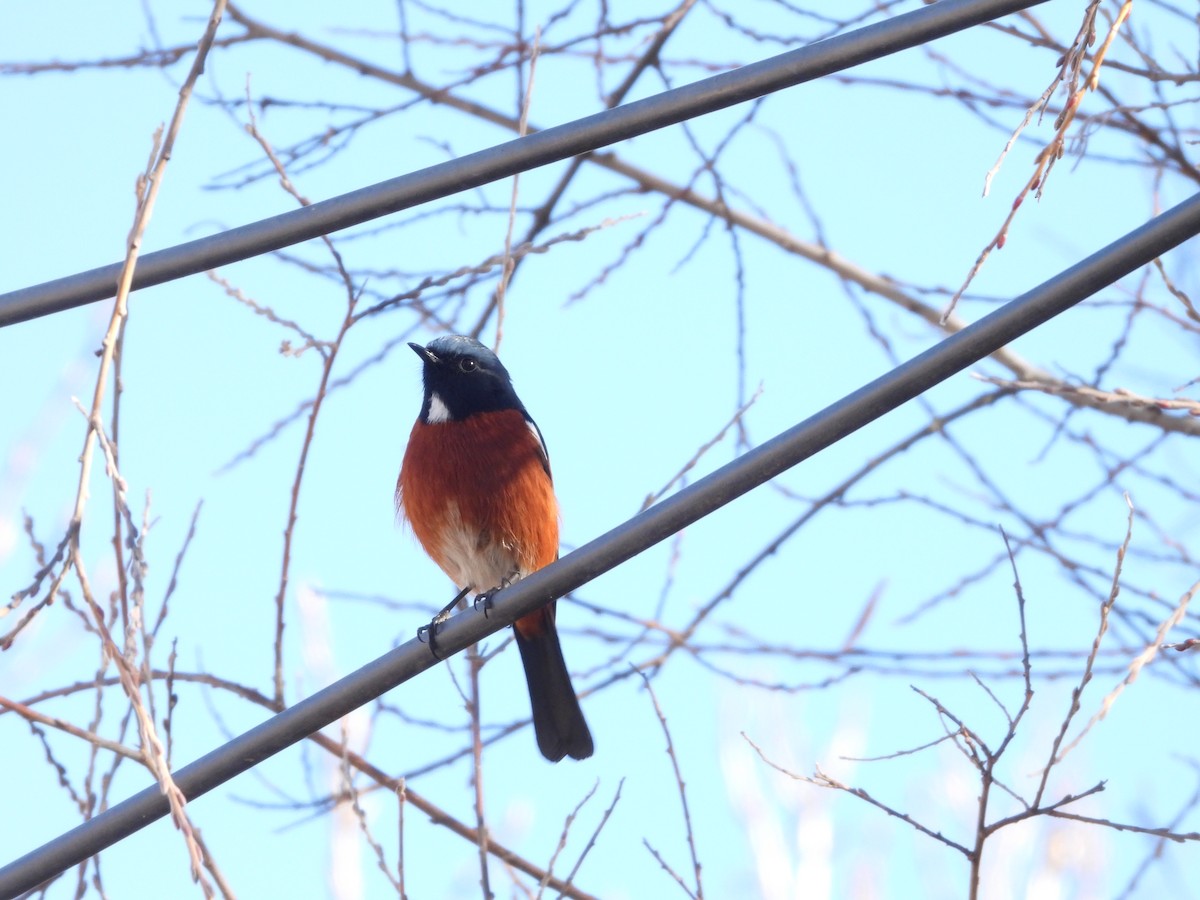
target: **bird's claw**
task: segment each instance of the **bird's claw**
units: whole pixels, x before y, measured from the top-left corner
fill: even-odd
[[[482,610],[486,618],[489,611],[493,605],[493,597],[498,589],[494,589],[477,594],[473,604],[476,611]]]
[[[433,619],[430,623],[422,626],[417,629],[417,639],[423,643],[427,643],[433,656],[438,660],[442,659],[438,651],[436,639],[436,632],[441,623],[445,621],[445,617],[440,615]]]
[[[428,644],[435,658],[442,659],[437,650],[436,643],[436,633],[440,625],[449,619],[455,607],[468,594],[468,589],[464,589],[445,607],[433,617],[429,624],[421,626],[417,631],[418,640]]]

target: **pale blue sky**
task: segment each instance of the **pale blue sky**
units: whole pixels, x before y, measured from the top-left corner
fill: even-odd
[[[949,667],[913,663],[903,675],[860,674],[823,691],[774,691],[731,682],[679,653],[653,682],[679,753],[709,896],[964,897],[966,867],[959,856],[851,797],[796,783],[764,765],[740,733],[798,774],[820,767],[965,842],[969,837],[978,781],[950,745],[888,762],[848,762],[919,746],[944,733],[916,684],[996,740],[1004,719],[984,693]],[[737,404],[733,256],[721,225],[679,206],[638,252],[580,300],[567,303],[661,211],[660,198],[633,193],[575,213],[546,236],[641,214],[525,262],[512,289],[500,353],[550,446],[568,548],[628,518],[724,425]],[[155,663],[177,638],[179,663],[267,691],[281,538],[303,427],[294,424],[230,472],[220,468],[316,390],[319,358],[278,354],[285,333],[199,275],[136,294],[127,333],[121,460],[138,514],[149,498],[150,609],[156,611],[197,502],[204,504]],[[859,643],[875,651],[1019,651],[1011,575],[1004,566],[913,620],[905,618],[1004,551],[997,525],[1022,538],[1029,527],[995,505],[951,447],[932,440],[884,467],[850,496],[857,505],[827,510],[760,568],[696,638],[713,664],[766,684],[818,684],[838,669],[720,648],[747,633],[768,644],[836,652],[873,595],[878,605]],[[995,129],[945,99],[827,80],[769,98],[720,159],[734,199],[810,241],[815,229],[788,186],[771,132],[787,143],[831,248],[872,270],[920,287],[956,288],[1030,172],[1033,145],[1018,144],[985,200],[980,189],[1020,112],[990,109]],[[436,607],[450,588],[395,520],[391,492],[407,432],[419,406],[419,365],[405,349],[389,355],[325,404],[303,485],[289,586],[286,679],[291,701],[377,657],[421,625],[421,613],[316,596],[320,590],[358,592]],[[109,70],[3,78],[0,104],[10,135],[1,145],[0,289],[13,289],[118,259],[133,211],[133,184],[185,69]],[[653,707],[636,677],[583,701],[598,747],[593,761],[546,766],[525,731],[488,748],[485,790],[494,838],[539,862],[549,858],[565,818],[594,786],[563,859],[573,861],[620,785],[622,798],[578,880],[602,897],[670,896],[677,888],[642,845],[645,838],[680,872],[689,866],[675,783]],[[84,424],[70,397],[89,398],[107,303],[0,330],[9,385],[0,426],[0,581],[11,594],[36,570],[20,518],[28,512],[42,541],[57,542],[72,508]],[[746,384],[764,389],[746,422],[753,441],[763,441],[892,366],[836,278],[744,234]],[[211,100],[245,93],[378,106],[411,97],[282,48],[252,44],[215,55],[190,111],[145,243],[152,250],[294,207],[270,177],[242,191],[212,190],[262,153]],[[332,817],[276,806],[325,794],[337,773],[320,751],[298,746],[194,804],[191,811],[240,897],[327,896]],[[1032,645],[1069,655],[1038,658],[1037,703],[1004,773],[1016,790],[1031,792],[1096,629],[1097,593],[1127,526],[1121,483],[1082,504],[1058,547],[1095,565],[1084,591],[1044,552],[1020,556]],[[1129,149],[1101,135],[1082,164],[1068,157],[974,285],[979,294],[1007,300],[1143,222],[1155,209],[1149,172],[1104,158]],[[1196,784],[1182,689],[1144,675],[1082,746],[1051,797],[1109,782],[1083,813],[1164,826]],[[680,627],[808,505],[769,487],[746,497],[578,592],[585,603]],[[1074,443],[1052,442],[1055,402],[1034,400],[964,422],[952,434],[1030,517],[1050,517],[1102,479],[1102,466]],[[1059,821],[1027,824],[989,845],[988,896],[1113,896],[1151,846],[1148,839]],[[501,129],[422,107],[364,129],[333,164],[294,173],[299,191],[316,200],[444,160],[510,138]],[[118,57],[152,42],[140,5],[52,4],[0,12],[0,61]],[[476,263],[502,247],[500,216],[444,215],[411,228],[337,240],[351,267],[422,274]],[[1169,543],[1195,548],[1197,513],[1150,477],[1129,476],[1141,520],[1126,570],[1131,610],[1165,617],[1138,589],[1172,604],[1196,578]],[[24,723],[0,715],[7,776],[0,806],[0,843],[17,855],[76,823],[77,815]],[[96,642],[57,604],[0,657],[0,694],[19,699],[96,673]],[[267,258],[225,267],[220,275],[322,338],[334,334],[346,302],[339,287]],[[1097,305],[1076,310],[1017,343],[1016,350],[1058,375],[1090,377],[1124,327],[1121,307]],[[111,897],[187,896],[183,842],[161,822],[104,853],[104,883]],[[342,4],[334,18],[266,1],[245,9],[256,18],[398,67],[396,40],[357,31],[396,29],[393,3]],[[404,848],[411,896],[478,896],[476,853],[407,809]],[[981,30],[939,42],[933,50],[1032,98],[1051,81],[1055,56]],[[779,479],[800,498],[816,497],[929,419],[915,402]],[[1105,382],[1160,397],[1194,376],[1194,338],[1151,319]],[[190,687],[181,691],[174,761],[187,762],[262,719],[262,709]],[[556,55],[540,61],[530,121],[555,125],[597,109],[587,60]],[[578,688],[600,682],[623,645],[598,637],[637,630],[564,602],[558,616]],[[458,737],[381,716],[367,755],[393,773],[410,772],[458,745]],[[667,56],[748,62],[785,47],[732,39],[707,10],[686,21]],[[445,667],[384,697],[415,720],[466,721]],[[698,164],[678,128],[615,148],[623,158],[684,183]],[[334,374],[345,374],[389,342],[433,336],[404,312],[355,326]],[[484,670],[488,723],[507,724],[528,708],[512,648]],[[929,346],[938,334],[882,301],[856,295],[902,360]],[[85,539],[93,582],[112,589],[107,485],[96,475]],[[470,776],[462,766],[413,779],[412,788],[472,822]],[[1071,426],[1131,456],[1156,434],[1096,414],[1078,414]],[[278,147],[313,131],[324,114],[268,107],[258,125]],[[415,51],[417,73],[436,82],[473,63],[471,51],[423,43]],[[925,50],[866,66],[855,74],[940,84]],[[155,10],[164,44],[194,40],[205,9]],[[395,860],[395,801],[372,793],[366,803],[390,860]],[[1110,657],[1082,704],[1086,721],[1138,647]],[[925,398],[944,413],[982,390],[964,373]],[[471,89],[475,99],[514,112],[513,78],[502,73]],[[741,107],[694,122],[696,138],[710,149],[747,110]],[[1196,849],[1170,847],[1145,897],[1187,869]],[[1064,38],[1073,34],[1082,4],[1057,3],[1037,13]],[[540,204],[562,166],[521,176],[521,202]],[[365,898],[391,895],[362,846],[355,871]],[[1196,472],[1182,438],[1158,451],[1182,483]],[[589,167],[574,201],[626,183]],[[149,782],[126,764],[110,796],[121,799]],[[790,35],[802,25],[764,3],[752,13]],[[81,770],[85,748],[56,734],[55,756]],[[970,509],[975,527],[898,492]],[[87,722],[91,694],[46,710]],[[700,461],[699,474],[736,454],[728,438]],[[987,683],[1015,708],[1020,683],[996,676]],[[470,195],[506,207],[510,182]],[[491,872],[499,896],[518,896],[498,863]],[[1189,185],[1165,182],[1161,205],[1187,197]],[[1168,264],[1185,289],[1195,287],[1178,254]],[[460,322],[473,324],[484,292],[476,289]],[[987,672],[1016,670],[1012,657],[978,665]],[[414,32],[437,25],[412,6]],[[961,313],[978,319],[992,304],[973,301]],[[400,281],[379,274],[367,286],[386,291]],[[639,645],[627,662],[644,663],[656,648]],[[637,96],[663,87],[648,73]],[[528,8],[530,29],[551,7]],[[322,247],[297,252],[325,264]],[[1048,140],[1049,120],[1029,134]]]

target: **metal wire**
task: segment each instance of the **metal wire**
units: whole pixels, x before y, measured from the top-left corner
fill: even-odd
[[[487,615],[470,610],[451,618],[437,634],[438,647],[443,656],[456,653],[629,559],[985,357],[1200,232],[1200,195],[1194,197],[778,436],[497,595]],[[428,645],[414,639],[178,771],[173,778],[190,801],[436,664]],[[10,898],[36,886],[168,813],[167,801],[158,787],[153,785],[0,870],[0,898]]]
[[[545,130],[450,161],[263,220],[142,256],[134,273],[133,289],[144,288],[272,251],[593,150],[755,98],[918,45],[1016,11],[1039,5],[1047,0],[943,0],[936,4],[663,93]],[[122,264],[116,263],[0,295],[0,327],[112,297]]]

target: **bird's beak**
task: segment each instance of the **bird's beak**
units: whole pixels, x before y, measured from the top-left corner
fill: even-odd
[[[425,363],[437,363],[440,359],[425,347],[417,343],[409,342],[408,345]]]

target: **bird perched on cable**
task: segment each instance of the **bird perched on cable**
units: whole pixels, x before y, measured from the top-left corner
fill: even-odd
[[[553,562],[558,556],[558,507],[553,489],[548,455],[542,435],[515,392],[508,372],[491,350],[470,337],[452,335],[437,338],[426,345],[408,344],[423,361],[424,396],[420,413],[411,433],[397,484],[397,504],[425,551],[462,591],[458,599],[471,592],[488,594]],[[593,741],[570,680],[555,626],[554,603],[515,621],[514,634],[527,679],[536,738],[541,753],[551,761],[588,758],[593,752]]]

